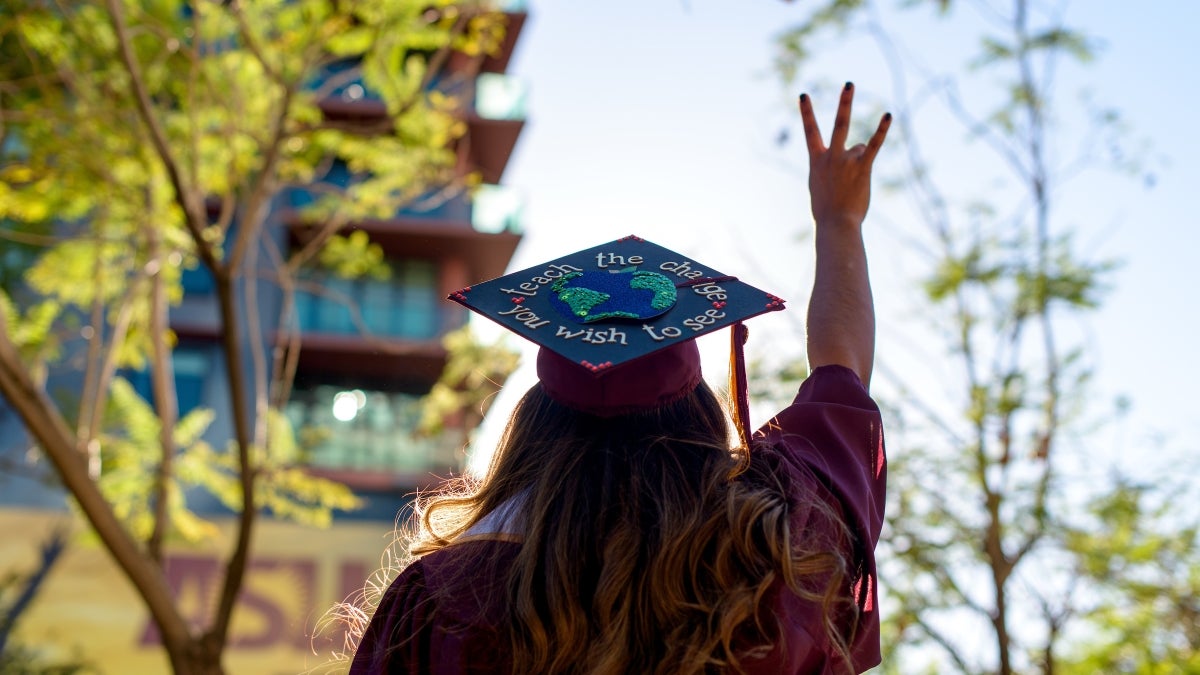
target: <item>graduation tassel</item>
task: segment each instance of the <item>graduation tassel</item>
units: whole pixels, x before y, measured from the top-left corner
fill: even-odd
[[[736,322],[731,328],[730,390],[732,402],[732,417],[743,450],[737,465],[731,473],[731,478],[743,473],[749,466],[750,443],[752,435],[749,417],[749,408],[747,374],[744,352],[744,346],[748,340],[748,330],[742,322]]]

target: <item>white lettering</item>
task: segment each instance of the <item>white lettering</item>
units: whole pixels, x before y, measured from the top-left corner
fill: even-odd
[[[514,306],[513,308],[505,311],[499,312],[500,315],[507,316],[511,316],[517,321],[524,324],[528,328],[535,329],[550,323],[548,320],[542,320],[535,312],[523,308],[519,306]]]
[[[693,292],[704,297],[710,301],[722,301],[727,299],[727,293],[723,288],[715,284],[707,284],[705,285],[698,285],[693,287]]]

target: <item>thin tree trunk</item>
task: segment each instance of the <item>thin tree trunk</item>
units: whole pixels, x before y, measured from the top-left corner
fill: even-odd
[[[215,284],[220,308],[222,339],[237,449],[239,466],[239,475],[242,492],[242,507],[238,517],[237,537],[234,548],[226,565],[224,582],[218,602],[218,609],[206,637],[220,653],[226,640],[235,603],[248,565],[256,513],[254,492],[257,475],[251,456],[252,435],[242,356],[243,339],[237,315],[237,302],[235,294],[235,281],[225,269],[215,276]]]
[[[995,613],[992,620],[995,633],[999,659],[998,675],[1012,675],[1011,652],[1012,646],[1007,624],[1007,598],[1006,583],[1001,579],[994,577],[996,595],[995,600]]]
[[[89,475],[86,459],[76,452],[75,436],[45,393],[31,382],[20,361],[3,320],[0,315],[0,391],[20,417],[26,428],[55,467],[65,487],[75,498],[82,511],[116,563],[130,580],[147,606],[169,652],[182,650],[192,639],[187,624],[176,608],[172,594],[161,569],[142,553],[138,545],[121,524]]]
[[[151,224],[146,231],[150,252],[151,264],[157,267],[151,277],[150,326],[152,349],[151,377],[154,406],[160,424],[159,439],[161,456],[153,489],[154,527],[147,544],[148,555],[161,565],[163,560],[163,546],[169,523],[168,512],[168,494],[173,468],[173,459],[176,451],[174,436],[177,419],[177,401],[171,351],[166,343],[168,330],[167,319],[168,306],[163,279],[163,269],[166,264],[166,257],[163,252],[157,232]]]

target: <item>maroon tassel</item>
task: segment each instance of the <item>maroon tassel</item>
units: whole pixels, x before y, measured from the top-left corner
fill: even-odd
[[[750,443],[752,436],[750,421],[747,376],[744,352],[744,346],[748,340],[748,330],[742,322],[736,322],[731,328],[730,394],[732,401],[732,416],[742,450],[739,463],[733,472],[734,477],[748,468],[749,461]]]

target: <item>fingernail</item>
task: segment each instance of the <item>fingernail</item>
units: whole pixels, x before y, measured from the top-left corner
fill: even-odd
[[[806,102],[808,99],[808,97],[806,93],[801,93],[798,99],[802,102]]]
[[[850,91],[853,87],[853,83],[849,81],[845,83],[844,90],[846,91]]]
[[[886,121],[891,121],[892,117],[892,113],[888,112],[884,114],[883,119]]]

